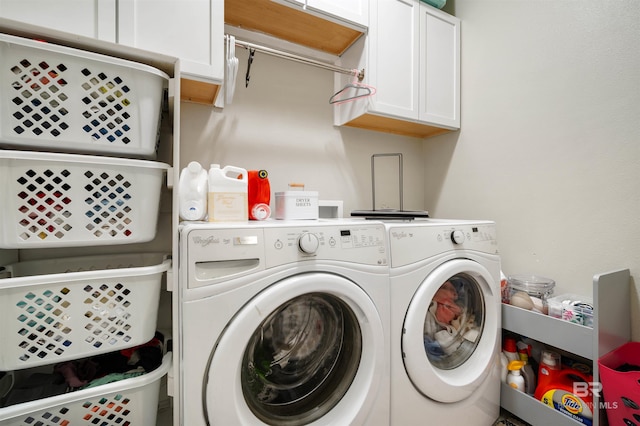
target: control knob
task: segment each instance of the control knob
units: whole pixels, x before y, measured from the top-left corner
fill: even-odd
[[[464,236],[463,232],[459,230],[456,230],[451,232],[451,239],[454,244],[462,244],[464,241]]]
[[[319,240],[316,234],[310,233],[303,233],[298,240],[298,244],[300,251],[306,254],[315,254],[319,246]]]

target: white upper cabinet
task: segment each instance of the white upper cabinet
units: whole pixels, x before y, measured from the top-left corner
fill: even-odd
[[[370,5],[369,33],[365,40],[359,40],[341,58],[341,66],[365,70],[365,84],[375,87],[376,93],[370,97],[336,105],[334,111],[335,125],[345,125],[419,137],[430,137],[460,128],[460,20],[417,0],[373,0]],[[354,78],[336,75],[336,90],[341,89]]]
[[[421,37],[420,46],[420,81],[424,87],[422,91],[427,95],[420,98],[419,117],[421,121],[457,128],[460,126],[460,24],[458,19],[431,7],[424,6],[420,7],[420,31]]]
[[[116,32],[116,0],[88,0],[84,1],[74,0],[0,0],[0,17],[14,20],[79,35],[111,42],[115,42],[117,37]]]
[[[112,42],[166,55],[180,58],[182,83],[181,92],[182,99],[202,103],[213,104],[224,77],[224,0],[0,0],[0,17],[11,19],[65,32]]]
[[[172,56],[180,57],[181,75],[192,79],[221,83],[224,77],[224,0],[118,0],[118,43]]]
[[[374,14],[369,35],[370,39],[369,53],[369,64],[364,71],[370,76],[369,83],[377,89],[377,94],[373,99],[376,112],[416,120],[418,119],[418,100],[420,92],[419,72],[419,39],[416,35],[419,31],[419,4],[412,0],[382,0],[373,2]]]
[[[365,29],[368,27],[369,15],[369,0],[271,0],[286,5],[294,5],[318,16],[341,23],[352,24],[357,28],[361,28]]]

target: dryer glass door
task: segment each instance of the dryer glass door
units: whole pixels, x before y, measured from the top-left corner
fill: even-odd
[[[445,281],[437,290],[429,305],[424,322],[423,334],[425,351],[431,364],[439,369],[448,370],[459,367],[474,353],[483,331],[485,312],[483,295],[475,278],[465,273],[457,273]]]
[[[495,277],[481,264],[467,259],[455,259],[444,263],[432,271],[419,286],[410,303],[405,316],[402,348],[406,372],[414,385],[425,396],[440,402],[454,402],[463,400],[472,394],[489,375],[497,356],[499,337],[498,332],[500,321],[499,278]]]

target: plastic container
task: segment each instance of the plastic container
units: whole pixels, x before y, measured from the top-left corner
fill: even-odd
[[[623,425],[640,424],[640,370],[640,342],[629,342],[598,358],[599,374],[602,387],[607,416],[610,425]]]
[[[16,370],[81,358],[131,347],[147,342],[154,336],[162,276],[170,267],[171,261],[165,260],[163,254],[122,254],[66,258],[20,262],[0,268],[0,315],[2,326],[0,330],[0,370]]]
[[[319,219],[319,214],[318,200],[319,196],[317,191],[292,191],[275,192],[276,204],[276,219],[310,220]]]
[[[517,350],[517,346],[516,339],[511,337],[504,338],[503,347],[503,352],[506,356],[509,361],[513,361],[520,360]]]
[[[547,312],[547,299],[552,296],[555,285],[555,281],[549,278],[533,275],[508,275],[508,289],[510,303],[515,293],[524,292],[531,298],[533,305],[533,310],[546,314]]]
[[[248,221],[248,174],[246,170],[235,166],[226,166],[222,169],[219,164],[212,164],[209,171],[209,179],[208,201],[207,205],[209,222],[227,222]]]
[[[561,369],[561,355],[552,351],[542,350],[541,356],[538,368],[537,384],[534,396],[536,399],[540,400],[548,388],[549,384],[553,382]]]
[[[589,297],[568,293],[553,297],[548,299],[548,314],[553,317],[562,319],[574,323],[593,328],[593,299]]]
[[[169,166],[165,164],[151,161],[66,154],[0,150],[0,196],[2,200],[0,221],[0,248],[37,248],[87,246],[136,243],[150,241],[155,237],[160,195],[164,175]]]
[[[507,384],[511,387],[519,391],[524,392],[525,390],[525,380],[521,373],[521,369],[525,363],[521,361],[514,361],[509,361],[508,368],[509,372],[507,376]]]
[[[172,353],[167,353],[163,358],[161,366],[154,370],[143,375],[103,385],[38,400],[15,405],[0,409],[0,426],[45,425],[155,425],[161,380],[169,371],[172,361]]]
[[[193,161],[188,164],[188,166],[181,171],[179,183],[179,207],[180,217],[184,220],[195,221],[204,220],[207,213],[208,173],[198,162]]]
[[[270,217],[271,211],[269,206],[271,198],[270,185],[267,170],[248,170],[248,204],[249,220],[264,220]]]
[[[436,8],[441,9],[446,5],[446,0],[420,0],[423,2],[427,4]]]
[[[149,66],[108,56],[38,41],[0,34],[0,55],[3,65],[0,71],[0,144],[23,149],[43,149],[47,151],[71,151],[81,153],[98,153],[106,155],[126,155],[155,158],[158,141],[164,88],[169,77],[161,71]]]

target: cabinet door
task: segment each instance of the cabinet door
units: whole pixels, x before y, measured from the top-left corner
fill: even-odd
[[[366,28],[368,27],[369,13],[369,0],[351,0],[347,1],[343,0],[307,0],[307,6],[318,9],[345,20],[345,21],[352,22]]]
[[[358,27],[367,28],[369,21],[369,0],[271,0],[281,4],[301,6],[310,12],[318,16],[340,23],[355,24],[356,30]]]
[[[460,20],[427,5],[420,5],[420,75],[421,93],[419,113],[419,120],[454,128],[460,128]]]
[[[112,42],[116,42],[116,0],[54,0],[0,0],[0,17],[23,22],[65,32]]]
[[[371,43],[368,50],[369,56],[368,72],[370,76],[370,82],[377,90],[374,103],[375,112],[386,114],[406,119],[418,120],[419,94],[419,79],[418,64],[419,48],[418,39],[419,23],[418,2],[414,0],[379,0],[371,3],[372,10],[370,26],[370,33]]]
[[[119,0],[118,21],[118,43],[180,58],[181,72],[187,77],[208,82],[220,83],[224,76],[224,0]]]

